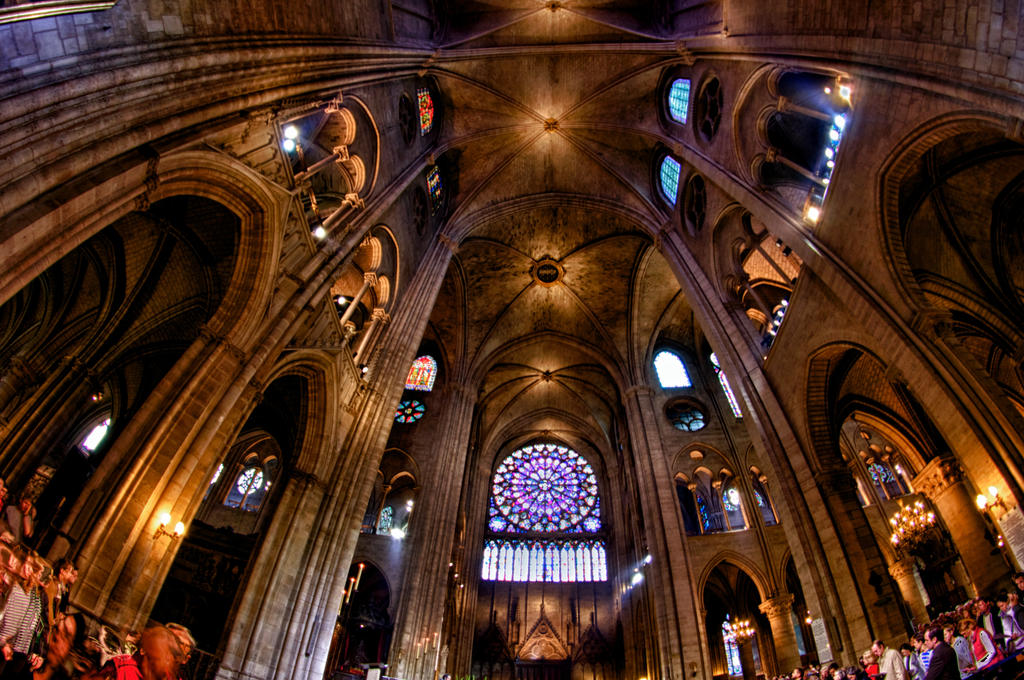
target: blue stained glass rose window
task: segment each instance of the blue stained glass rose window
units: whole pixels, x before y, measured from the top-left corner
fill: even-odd
[[[494,474],[489,516],[489,527],[492,531],[515,532],[539,531],[548,532],[596,532],[601,530],[600,507],[596,477],[589,463],[576,452],[564,446],[552,444],[536,444],[517,450],[500,463]]]

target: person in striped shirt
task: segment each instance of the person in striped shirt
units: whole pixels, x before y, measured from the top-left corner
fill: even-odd
[[[0,641],[5,662],[3,675],[7,676],[13,672],[18,672],[26,666],[33,669],[38,668],[42,663],[42,645],[48,626],[45,603],[45,596],[40,586],[40,577],[43,566],[34,555],[26,555],[23,561],[20,578],[9,593],[3,610],[0,614]]]

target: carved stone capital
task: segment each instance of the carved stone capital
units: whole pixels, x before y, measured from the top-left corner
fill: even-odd
[[[439,234],[438,237],[439,242],[447,248],[453,255],[457,253],[458,248],[458,244],[445,234]]]
[[[385,309],[379,307],[374,309],[371,315],[371,319],[379,323],[386,324],[390,322],[391,318]]]
[[[363,276],[364,283],[367,283],[372,286],[376,284],[377,280],[377,274],[374,272],[366,272]]]
[[[951,457],[942,457],[931,460],[913,480],[913,488],[933,501],[949,489],[963,481],[964,473],[958,461]]]
[[[888,566],[890,575],[896,580],[900,581],[906,578],[913,578],[915,566],[915,561],[911,558],[904,558]]]
[[[785,593],[764,601],[758,605],[758,609],[768,617],[770,621],[776,619],[783,618],[788,622],[794,601],[794,595],[789,593]]]

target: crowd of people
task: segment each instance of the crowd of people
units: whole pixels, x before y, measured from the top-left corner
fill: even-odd
[[[977,598],[966,602],[926,624],[919,626],[917,633],[896,648],[887,646],[879,639],[860,656],[860,666],[843,668],[834,663],[817,667],[795,668],[789,676],[788,680],[963,680],[970,677],[981,680],[997,676],[1024,652],[1024,571],[1014,574],[1014,588],[1001,591],[993,598]],[[1013,675],[1017,676],[1018,664],[1013,664]],[[774,680],[787,680],[784,675]]]
[[[126,631],[121,635],[75,611],[69,596],[79,573],[71,559],[63,558],[51,563],[29,547],[34,531],[34,508],[29,496],[8,499],[7,486],[0,480],[0,591],[0,680],[181,680],[185,665],[194,651],[195,641],[188,629],[180,624],[152,624],[142,632]]]

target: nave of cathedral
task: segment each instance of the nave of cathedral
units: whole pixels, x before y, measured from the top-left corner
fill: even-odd
[[[218,0],[56,0],[0,4],[0,477],[37,514],[26,546],[51,562],[68,556],[80,571],[69,604],[95,626],[141,631],[150,620],[188,625],[204,665],[194,678],[353,678],[537,680],[705,680],[778,676],[807,663],[853,664],[876,638],[896,647],[915,629],[971,598],[996,594],[1024,564],[1024,11],[1021,0],[888,0],[879,3],[733,0]]]

